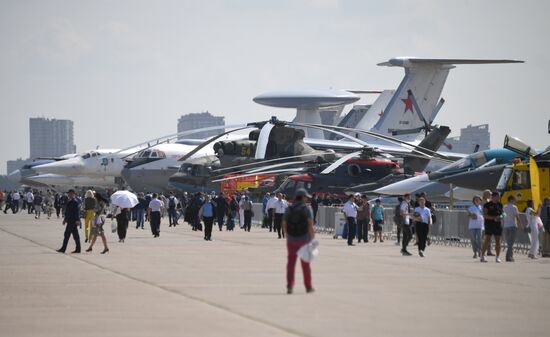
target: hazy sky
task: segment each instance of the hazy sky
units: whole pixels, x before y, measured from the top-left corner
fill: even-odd
[[[395,89],[404,74],[401,68],[379,67],[375,64],[396,56],[487,58],[512,58],[526,60],[525,64],[460,66],[451,71],[442,95],[447,101],[435,123],[449,125],[455,135],[467,124],[490,123],[492,146],[501,146],[505,133],[512,134],[537,147],[546,147],[550,142],[547,126],[550,117],[548,84],[550,72],[549,19],[550,1],[363,1],[328,0],[144,1],[129,0],[109,1],[50,1],[0,0],[0,130],[2,141],[0,156],[0,174],[5,173],[5,160],[29,156],[29,117],[67,118],[75,121],[75,138],[78,151],[97,147],[125,147],[144,140],[175,132],[180,114],[207,110],[217,115],[224,115],[228,124],[268,119],[273,114],[288,120],[295,112],[259,106],[251,99],[262,92],[282,89],[303,88]],[[371,102],[375,97],[367,97],[359,103]]]

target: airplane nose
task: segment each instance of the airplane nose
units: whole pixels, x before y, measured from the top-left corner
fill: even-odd
[[[8,175],[8,180],[13,183],[18,184],[20,183],[21,179],[21,173],[19,169],[16,170],[12,172]]]
[[[428,175],[424,174],[419,176],[414,177],[401,181],[382,187],[374,191],[376,193],[388,195],[401,195],[413,192],[421,188],[430,182]]]
[[[84,168],[82,164],[78,162],[69,160],[63,160],[65,161],[60,161],[46,164],[33,167],[35,170],[41,173],[57,174],[67,176],[76,176],[81,174]]]

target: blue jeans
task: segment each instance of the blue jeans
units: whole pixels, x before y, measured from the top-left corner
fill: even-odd
[[[139,227],[143,228],[144,226],[144,220],[145,210],[141,208],[137,208],[139,209],[136,209],[136,228],[140,228]]]
[[[171,226],[176,224],[178,219],[178,217],[177,210],[174,208],[168,208],[169,225]]]
[[[475,254],[480,254],[481,250],[481,237],[482,229],[469,229],[470,233],[472,249]]]

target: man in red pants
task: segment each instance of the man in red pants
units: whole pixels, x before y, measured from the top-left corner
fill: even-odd
[[[288,253],[287,270],[287,293],[292,295],[294,284],[295,267],[297,258],[297,251],[303,246],[307,244],[314,239],[313,218],[312,211],[306,203],[311,196],[305,189],[298,189],[295,196],[294,203],[288,207],[285,213],[283,221],[283,229],[287,239],[287,249]],[[301,260],[301,264],[304,278],[304,282],[307,294],[313,292],[310,264]]]

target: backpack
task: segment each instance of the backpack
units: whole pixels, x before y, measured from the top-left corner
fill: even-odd
[[[288,207],[288,212],[286,218],[287,225],[288,229],[288,235],[290,236],[297,237],[302,236],[308,233],[308,218],[304,209],[305,205],[301,204],[296,205],[292,205]]]
[[[170,197],[169,200],[169,208],[171,209],[175,209],[176,207],[175,199],[174,197]]]

